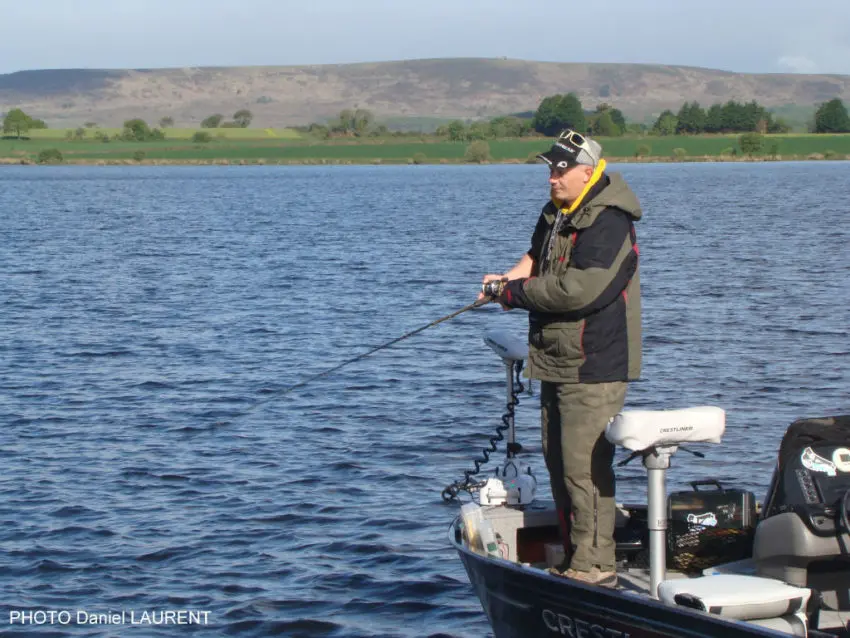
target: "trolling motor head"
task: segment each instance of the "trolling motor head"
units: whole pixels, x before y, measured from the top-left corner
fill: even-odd
[[[528,347],[526,343],[502,330],[494,330],[485,334],[484,338],[484,342],[496,352],[506,363],[518,361],[524,361],[528,356]]]
[[[537,482],[529,466],[515,458],[508,458],[502,467],[496,469],[495,476],[489,478],[481,488],[479,494],[479,505],[523,505],[531,503],[535,497]]]

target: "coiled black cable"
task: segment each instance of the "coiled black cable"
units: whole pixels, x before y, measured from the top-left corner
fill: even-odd
[[[516,406],[520,403],[518,395],[525,390],[520,377],[523,366],[523,360],[513,362],[514,381],[510,400],[506,406],[506,411],[502,416],[502,424],[496,427],[496,434],[489,439],[489,448],[482,449],[482,456],[474,461],[474,469],[464,471],[464,479],[455,481],[444,489],[441,494],[444,501],[449,502],[458,498],[460,491],[467,491],[471,495],[484,485],[487,481],[473,481],[472,477],[481,472],[481,466],[489,462],[490,454],[497,451],[497,443],[505,438],[503,432],[510,429],[510,425],[516,414]],[[522,446],[515,442],[507,442],[507,458],[512,458],[522,450]]]

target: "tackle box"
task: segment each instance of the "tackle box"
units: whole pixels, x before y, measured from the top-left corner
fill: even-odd
[[[698,571],[719,564],[748,558],[752,552],[752,543],[756,522],[756,502],[753,492],[735,488],[727,488],[714,479],[690,482],[692,490],[673,492],[668,495],[668,560],[674,568],[684,571]]]

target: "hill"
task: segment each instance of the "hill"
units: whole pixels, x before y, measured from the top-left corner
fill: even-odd
[[[275,127],[302,125],[336,116],[343,108],[367,108],[380,120],[428,121],[483,118],[535,110],[544,96],[574,91],[587,109],[605,101],[622,110],[628,119],[643,120],[669,108],[675,110],[685,101],[695,100],[705,107],[718,102],[755,100],[786,115],[811,111],[818,104],[838,96],[850,104],[850,75],[748,74],[689,67],[640,64],[591,64],[540,62],[505,59],[461,59],[416,60],[315,66],[221,67],[114,70],[36,70],[0,75],[0,112],[18,107],[52,127],[73,127],[92,121],[102,126],[120,126],[126,118],[141,117],[154,124],[166,115],[173,118],[176,126],[197,127],[202,119],[216,112],[228,116],[245,107],[254,113],[254,126]]]

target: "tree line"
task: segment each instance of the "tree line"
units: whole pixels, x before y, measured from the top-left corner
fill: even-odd
[[[792,128],[780,118],[776,118],[763,106],[754,101],[741,103],[731,100],[723,104],[713,104],[706,111],[696,102],[685,102],[676,113],[669,109],[662,112],[649,130],[641,130],[641,125],[627,124],[621,112],[607,104],[600,104],[593,113],[586,111],[574,93],[544,97],[533,117],[532,126],[535,131],[551,137],[564,128],[571,128],[580,132],[602,136],[618,136],[628,132],[647,132],[654,135],[684,135],[738,133],[788,133]],[[842,101],[836,98],[819,106],[815,114],[811,130],[815,133],[841,133],[850,132],[850,117]]]
[[[472,142],[489,139],[526,137],[536,135],[551,137],[567,127],[594,136],[615,137],[626,134],[685,135],[741,133],[788,133],[792,128],[755,101],[740,103],[733,100],[704,109],[696,101],[683,103],[676,113],[668,109],[661,113],[651,127],[636,122],[628,122],[621,111],[608,103],[598,104],[593,111],[587,111],[574,93],[545,96],[535,111],[470,122],[458,119],[438,127],[433,136],[454,141]],[[323,139],[338,137],[379,137],[410,134],[401,132],[391,133],[385,125],[376,123],[374,115],[368,109],[343,109],[337,117],[324,124],[316,123],[295,129]],[[810,129],[815,133],[850,133],[850,116],[841,99],[835,98],[818,106]],[[174,127],[173,117],[162,117],[159,128],[150,128],[144,120],[136,118],[124,122],[122,133],[110,138],[103,133],[95,133],[96,138],[142,141],[165,139],[162,129]],[[6,112],[3,120],[3,132],[20,137],[32,129],[47,128],[45,121],[31,117],[18,108]],[[225,121],[224,115],[216,113],[202,120],[200,128],[248,128],[254,116],[247,108],[234,112],[232,121]],[[82,127],[67,136],[72,139],[84,139],[86,131]],[[210,135],[199,132],[197,141],[210,141]],[[86,129],[97,125],[93,122],[86,122]]]
[[[148,141],[165,139],[165,135],[162,129],[174,127],[174,118],[167,116],[160,119],[160,128],[151,128],[142,118],[135,118],[127,120],[123,123],[122,133],[116,135],[111,138],[104,133],[99,131],[94,134],[95,139],[106,141],[110,139],[119,139],[125,141]],[[19,138],[31,130],[49,128],[43,120],[32,117],[19,108],[14,108],[3,116],[3,133],[12,134]],[[204,119],[201,123],[201,128],[248,128],[254,116],[248,109],[242,109],[235,112],[232,121],[224,121],[224,116],[220,114],[214,114]],[[87,130],[96,127],[96,122],[86,122],[85,127],[80,127],[73,131],[68,131],[67,138],[72,139],[85,139]]]
[[[701,107],[698,102],[685,102],[675,114],[670,110],[666,110],[659,115],[650,132],[657,135],[696,135],[705,133],[716,134],[756,132],[761,134],[772,133],[788,133],[792,128],[780,119],[775,119],[767,109],[755,101],[744,103],[731,100],[723,104],[713,104],[706,110]]]
[[[788,133],[792,129],[783,119],[777,118],[765,107],[754,101],[742,103],[733,100],[704,109],[696,102],[685,102],[676,113],[667,109],[659,115],[652,126],[627,121],[622,111],[607,103],[598,104],[592,112],[584,109],[580,100],[574,93],[545,96],[536,111],[518,115],[500,116],[492,119],[467,122],[458,119],[437,127],[434,136],[452,141],[467,142],[504,138],[518,138],[536,135],[553,137],[566,128],[600,137],[617,137],[625,134],[680,135],[757,133]],[[315,123],[299,129],[321,138],[381,136],[390,134],[384,125],[376,125],[370,111],[345,109],[326,125]],[[815,133],[839,133],[850,132],[850,117],[841,100],[837,98],[818,106],[811,129]]]

